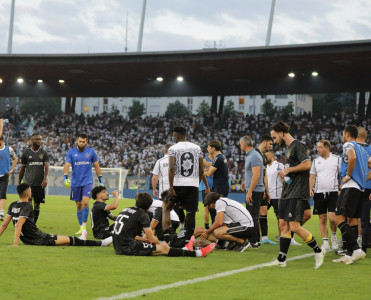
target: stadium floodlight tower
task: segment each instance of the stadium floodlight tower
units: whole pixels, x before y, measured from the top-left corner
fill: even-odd
[[[137,52],[141,52],[142,46],[143,31],[144,27],[145,14],[146,6],[146,0],[143,0],[142,12],[141,19],[139,34],[138,41]]]
[[[275,0],[272,0],[271,5],[270,15],[269,20],[267,34],[266,38],[266,42],[265,46],[269,46],[270,44],[273,21],[275,6]]]
[[[14,18],[15,4],[15,0],[12,0],[11,8],[10,21],[9,30],[8,43],[8,47],[7,54],[11,54],[12,52],[12,48],[13,32]]]

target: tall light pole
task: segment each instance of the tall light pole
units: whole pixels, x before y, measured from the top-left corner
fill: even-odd
[[[142,11],[140,27],[139,35],[138,40],[137,52],[141,52],[142,46],[143,31],[144,25],[145,14],[146,6],[146,0],[143,0],[143,4]]]
[[[266,42],[265,46],[269,46],[270,44],[271,34],[273,21],[275,6],[275,0],[272,0],[271,7],[270,15],[269,20],[268,29],[267,31]]]
[[[10,19],[9,32],[8,43],[8,47],[7,54],[11,54],[12,53],[12,49],[13,31],[14,18],[15,4],[15,0],[12,0],[11,9]]]

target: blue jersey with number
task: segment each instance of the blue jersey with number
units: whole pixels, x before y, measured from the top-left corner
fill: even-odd
[[[72,176],[71,187],[79,187],[84,186],[89,184],[93,184],[92,167],[93,163],[97,162],[98,160],[97,156],[95,152],[92,148],[86,147],[82,152],[77,149],[79,148],[74,148],[69,150],[67,154],[66,161],[71,164],[72,170]]]

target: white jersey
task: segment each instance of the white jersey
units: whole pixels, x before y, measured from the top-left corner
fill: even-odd
[[[216,213],[224,212],[223,222],[226,224],[237,223],[243,226],[250,227],[254,227],[254,223],[252,218],[250,214],[244,206],[237,201],[222,197],[217,200],[215,204]]]
[[[175,173],[173,185],[176,186],[193,186],[198,188],[200,183],[199,176],[199,158],[203,159],[203,154],[200,147],[194,143],[183,141],[185,142],[179,142],[169,148],[168,153],[169,157],[175,157],[176,161],[175,164]]]
[[[311,167],[310,174],[316,174],[316,179],[314,187],[314,192],[317,193],[337,192],[339,187],[339,174],[341,158],[338,155],[330,154],[328,158],[324,159],[323,157],[319,156],[314,159]]]
[[[169,178],[168,174],[169,162],[169,157],[170,156],[166,155],[164,157],[158,160],[157,161],[155,165],[153,170],[153,174],[158,176],[159,184],[159,194],[161,197],[162,192],[168,190],[169,190]]]
[[[159,207],[162,207],[163,201],[159,200],[153,200],[152,204],[148,210],[148,212],[154,213],[155,209]],[[173,209],[170,214],[171,220],[172,221],[180,222],[179,217],[175,211]]]
[[[282,191],[283,179],[278,175],[279,171],[284,169],[284,165],[283,164],[273,160],[272,164],[267,166],[267,172],[268,186],[269,192],[271,199],[280,199]]]

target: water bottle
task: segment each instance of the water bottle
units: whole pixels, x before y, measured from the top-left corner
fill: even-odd
[[[108,197],[110,198],[114,198],[116,197],[112,194],[109,194]],[[118,194],[120,197],[121,192],[119,190]]]
[[[4,119],[3,122],[4,124],[8,124],[9,122],[9,120],[8,119]]]
[[[288,185],[292,183],[292,179],[287,175],[285,175],[283,180],[287,183],[285,184],[289,184]],[[283,170],[282,169],[281,170],[278,166],[277,169],[277,171]]]

